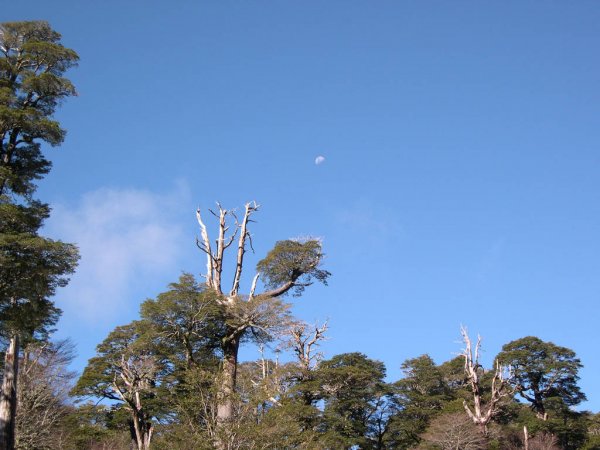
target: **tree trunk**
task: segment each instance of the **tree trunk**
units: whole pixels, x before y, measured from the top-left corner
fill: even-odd
[[[539,419],[545,421],[547,420],[547,415],[543,401],[543,398],[537,393],[535,393],[534,401],[532,403],[533,409],[535,410],[536,416]]]
[[[487,423],[480,423],[479,426],[479,430],[482,435],[486,437],[488,437],[488,430]]]
[[[4,375],[0,395],[0,450],[13,450],[15,446],[15,423],[17,403],[17,387],[18,369],[19,339],[17,335],[11,337],[9,345],[5,355]]]
[[[152,434],[153,429],[152,424],[144,420],[144,415],[134,411],[132,415],[133,415],[133,422],[135,434],[136,443],[138,450],[149,450]]]
[[[231,337],[223,346],[223,353],[224,351],[222,374],[218,395],[217,420],[220,425],[227,423],[233,418],[233,399],[236,387],[237,363],[240,340],[240,336],[236,334]]]

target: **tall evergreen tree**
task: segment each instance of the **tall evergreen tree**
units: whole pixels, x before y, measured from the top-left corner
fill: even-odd
[[[587,398],[576,383],[579,379],[578,373],[582,365],[573,350],[547,342],[532,336],[527,336],[504,345],[498,358],[502,363],[511,367],[514,375],[511,381],[517,393],[531,404],[532,409],[538,418],[546,420],[548,404],[553,398],[567,406],[574,406]]]
[[[49,172],[52,163],[42,154],[42,142],[55,146],[63,141],[65,132],[53,117],[54,111],[62,99],[76,94],[71,82],[62,76],[65,71],[77,64],[77,54],[59,43],[61,36],[44,21],[0,23],[0,333],[7,344],[3,381],[0,393],[0,449],[14,449],[19,349],[23,340],[45,338],[57,320],[60,312],[50,299],[57,287],[67,284],[67,275],[73,272],[78,258],[75,246],[39,236],[39,230],[50,211],[48,205],[33,199],[37,181]]]
[[[315,380],[320,387],[320,398],[324,401],[323,418],[323,433],[320,438],[324,448],[337,448],[341,449],[360,448],[381,448],[383,436],[378,424],[379,416],[378,411],[384,404],[383,398],[390,392],[389,386],[384,382],[386,371],[385,366],[382,362],[370,359],[363,354],[355,352],[337,355],[332,358],[321,363],[315,373]]]
[[[453,392],[444,378],[444,374],[442,370],[429,355],[422,355],[415,358],[409,359],[402,363],[401,368],[404,374],[403,378],[394,384],[395,391],[394,402],[394,414],[390,417],[388,444],[395,447],[404,448],[415,446],[420,442],[420,435],[424,432],[432,418],[441,412],[445,405],[454,398]]]

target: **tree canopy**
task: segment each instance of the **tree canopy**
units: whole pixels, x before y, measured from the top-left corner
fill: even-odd
[[[583,366],[574,351],[564,347],[558,346],[551,342],[546,342],[537,337],[527,336],[504,345],[498,359],[511,368],[513,374],[512,383],[515,389],[522,398],[530,402],[532,408],[539,417],[545,417],[547,404],[550,399],[555,398],[566,405],[571,406],[575,405],[586,399],[577,384],[579,369]]]

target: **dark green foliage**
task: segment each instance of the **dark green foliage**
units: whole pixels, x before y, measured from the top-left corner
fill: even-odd
[[[304,242],[293,240],[278,241],[266,257],[257,264],[257,269],[261,274],[262,280],[268,288],[275,289],[288,283],[294,282],[293,295],[297,296],[301,294],[305,287],[311,284],[314,279],[327,285],[327,279],[331,274],[327,271],[318,268],[323,256],[321,243],[317,240],[312,239]]]
[[[398,401],[417,410],[433,412],[442,410],[444,404],[453,398],[451,390],[445,379],[442,369],[436,365],[432,358],[428,355],[424,355],[406,361],[400,366],[404,374],[404,378],[399,381],[395,384]]]
[[[498,356],[498,360],[503,364],[511,367],[514,375],[512,382],[519,395],[530,403],[533,410],[542,418],[548,411],[550,402],[555,398],[567,406],[574,406],[587,398],[576,384],[579,379],[578,372],[582,365],[580,361],[572,350],[558,346],[550,342],[545,342],[538,338],[529,336],[511,342],[503,346],[502,351]]]
[[[242,342],[250,342],[265,343],[273,340],[273,336],[280,334],[291,322],[292,318],[289,310],[291,305],[283,301],[280,297],[268,298],[270,297],[256,296],[251,302],[245,301],[235,303],[226,308],[223,308],[223,315],[227,328],[225,339],[240,333]]]
[[[379,440],[372,432],[377,428],[377,424],[373,422],[377,417],[375,413],[381,405],[381,398],[389,393],[389,388],[384,381],[385,375],[385,365],[381,362],[372,360],[360,353],[349,353],[335,356],[329,360],[323,361],[315,372],[315,379],[320,386],[320,397],[324,400],[323,423],[323,434],[320,438],[320,442],[331,448],[350,448],[358,444],[362,448],[369,448],[372,444],[372,439]]]
[[[167,387],[164,378],[169,372],[167,364],[154,349],[151,341],[145,333],[146,327],[139,321],[127,325],[118,327],[97,348],[98,356],[91,359],[72,392],[76,397],[106,399],[121,402],[124,409],[128,412],[132,439],[137,441],[139,449],[145,448],[146,443],[150,442],[156,423],[167,414],[165,400],[168,396],[164,391]]]
[[[458,356],[441,364],[439,368],[442,374],[445,383],[450,390],[454,391],[458,391],[465,388],[467,385],[467,378],[465,372],[465,366],[464,357]]]
[[[600,450],[600,413],[593,414],[589,413],[584,413],[585,418],[586,422],[587,434],[587,438],[585,443],[582,447],[582,449],[587,450]]]
[[[61,447],[62,450],[81,450],[104,449],[118,450],[130,448],[131,438],[127,416],[123,415],[122,410],[117,407],[110,407],[88,403],[72,407],[62,423],[62,428],[66,435]]]
[[[25,340],[30,338],[45,339],[58,318],[60,311],[49,298],[53,295],[58,287],[66,285],[68,281],[67,276],[73,272],[78,259],[76,246],[38,236],[37,229],[41,226],[41,222],[47,215],[47,208],[38,205],[30,207],[5,203],[0,200],[0,333],[6,336],[19,332]]]
[[[142,335],[144,328],[140,322],[133,322],[127,325],[116,327],[102,343],[97,346],[98,355],[90,359],[88,364],[73,390],[71,394],[81,397],[87,397],[119,401],[123,400],[116,387],[121,387],[125,390],[127,386],[121,386],[122,381],[119,377],[124,363],[130,361],[134,363],[137,359],[153,358],[154,352],[146,345],[148,341],[144,341]],[[148,386],[149,391],[154,386]]]
[[[55,146],[63,141],[65,132],[52,117],[58,104],[65,98],[76,94],[75,89],[70,81],[62,76],[65,71],[77,64],[78,56],[74,51],[63,46],[60,42],[61,35],[52,29],[46,21],[4,23],[0,25],[0,124],[0,136],[2,144],[0,151],[0,195],[13,194],[28,197],[35,191],[35,182],[49,172],[51,163],[42,155],[40,141]]]
[[[6,23],[0,24],[0,320],[4,335],[19,332],[26,339],[37,333],[39,338],[44,338],[57,319],[60,312],[49,299],[57,288],[66,284],[68,275],[73,272],[78,258],[75,246],[42,237],[37,233],[49,213],[49,207],[32,198],[36,188],[35,182],[48,173],[51,164],[42,153],[41,144],[59,145],[64,138],[65,132],[51,116],[62,99],[75,94],[74,86],[62,74],[77,63],[77,53],[60,45],[60,34],[52,30],[46,21]]]
[[[179,442],[175,448],[211,448],[212,444],[211,434],[215,428],[214,414],[216,406],[216,387],[214,383],[218,373],[218,358],[212,358],[211,360],[176,373],[171,381],[167,395],[162,400],[168,419],[158,430],[158,436],[164,436],[166,439],[156,441],[157,448],[174,448],[173,442]]]
[[[258,425],[250,428],[249,433],[252,442],[262,445],[262,448],[283,449],[318,449],[323,448],[322,437],[322,432],[319,428],[321,421],[321,413],[317,407],[305,404],[296,400],[284,400],[282,404],[276,407],[269,409],[261,419]]]
[[[57,288],[66,284],[68,275],[73,272],[78,258],[75,246],[42,237],[38,234],[43,222],[49,215],[49,206],[33,199],[37,181],[49,172],[51,165],[41,151],[41,143],[56,146],[64,140],[65,132],[52,116],[61,100],[76,93],[70,81],[61,75],[77,62],[77,53],[60,45],[60,34],[52,30],[46,21],[0,23],[0,334],[10,342],[7,350],[0,411],[3,418],[0,424],[0,445],[10,448],[14,446],[18,386],[18,360],[20,352],[19,343],[39,339],[46,339],[53,325],[57,322],[60,312],[49,298]]]
[[[154,448],[213,449],[215,438],[225,431],[232,448],[295,449],[388,449],[431,448],[513,449],[522,447],[523,425],[528,427],[532,446],[555,440],[562,449],[595,448],[595,418],[586,413],[576,413],[556,397],[547,399],[546,407],[550,416],[546,421],[537,418],[532,410],[510,398],[501,407],[501,412],[489,427],[489,435],[485,436],[467,417],[461,399],[470,397],[464,383],[464,363],[457,357],[438,366],[427,354],[410,359],[401,364],[405,376],[391,386],[385,382],[385,365],[360,353],[342,354],[321,362],[316,368],[304,371],[295,363],[278,364],[267,359],[239,364],[235,408],[236,420],[220,430],[215,419],[219,381],[219,360],[217,339],[222,338],[223,320],[219,305],[190,275],[185,274],[156,300],[147,300],[142,308],[144,319],[140,322],[117,328],[99,348],[100,359],[112,355],[149,352],[162,363],[152,386],[142,397],[148,411],[152,411],[155,428]],[[127,431],[127,419],[123,406],[105,411],[102,427],[89,424],[82,428],[86,433],[98,433],[98,442],[118,436],[117,430]],[[107,363],[92,359],[81,380],[78,388],[95,372],[104,373]],[[110,396],[103,394],[115,377],[94,375],[101,382],[87,394]],[[482,371],[482,390],[485,400],[493,371]],[[187,347],[182,336],[189,336],[193,356],[191,365],[186,362]]]
[[[520,404],[517,413],[505,427],[507,429],[514,429],[517,433],[521,431],[523,426],[527,426],[530,436],[551,435],[555,437],[560,448],[568,450],[580,449],[586,441],[589,424],[586,413],[581,413],[571,410],[561,402],[562,407],[558,410],[554,410],[549,416],[547,420],[543,420],[536,416],[535,411],[525,405]],[[549,408],[552,407],[549,403]]]
[[[145,339],[152,342],[153,347],[162,359],[166,370],[162,378],[162,383],[165,388],[161,393],[161,401],[165,412],[169,417],[168,423],[163,426],[160,432],[178,438],[181,448],[203,448],[200,443],[208,445],[212,442],[207,432],[214,424],[212,415],[216,406],[216,395],[214,383],[218,372],[221,342],[225,335],[225,326],[223,310],[214,291],[206,289],[197,282],[191,274],[184,273],[177,282],[169,285],[169,290],[161,294],[155,299],[146,300],[141,307],[142,322],[145,329]],[[156,443],[159,448],[167,448],[172,444],[172,440],[160,441]]]
[[[401,366],[405,376],[394,384],[394,413],[390,419],[387,441],[389,445],[394,445],[403,448],[418,444],[420,440],[420,436],[426,429],[433,417],[440,413],[445,406],[455,397],[442,369],[436,365],[430,356],[424,355],[416,358],[406,360]]]
[[[178,282],[169,284],[169,290],[159,295],[156,300],[150,299],[145,301],[141,306],[140,314],[142,318],[149,327],[148,334],[152,334],[155,345],[174,365],[179,367],[184,366],[188,368],[193,365],[197,365],[207,358],[213,357],[220,345],[220,341],[225,333],[223,312],[215,293],[200,286],[191,274],[183,273]]]
[[[209,431],[213,425],[213,415],[216,405],[214,384],[218,370],[220,341],[223,337],[224,324],[221,307],[214,292],[200,287],[191,274],[183,274],[177,282],[169,285],[169,290],[161,294],[155,299],[146,300],[141,307],[142,320],[118,327],[97,348],[97,355],[90,360],[72,393],[77,397],[103,399],[119,402],[130,415],[129,421],[137,421],[158,437],[157,446],[164,448],[170,441],[161,440],[160,435],[178,436],[182,448],[189,444],[191,448],[200,448],[199,442],[212,442]],[[133,372],[135,382],[127,384],[122,376],[131,381]]]

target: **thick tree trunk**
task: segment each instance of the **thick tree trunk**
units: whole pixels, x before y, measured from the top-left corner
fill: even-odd
[[[237,365],[240,336],[235,334],[227,341],[223,347],[224,354],[222,372],[218,396],[217,417],[218,423],[221,425],[231,421],[233,417],[233,399],[236,387]]]
[[[5,355],[4,375],[0,395],[0,450],[13,450],[15,446],[15,423],[17,403],[17,387],[18,369],[19,339],[17,335],[11,337],[9,345]]]
[[[150,444],[153,432],[153,424],[144,420],[144,415],[132,409],[131,412],[131,417],[128,422],[131,440],[131,449],[144,450],[150,450]]]

